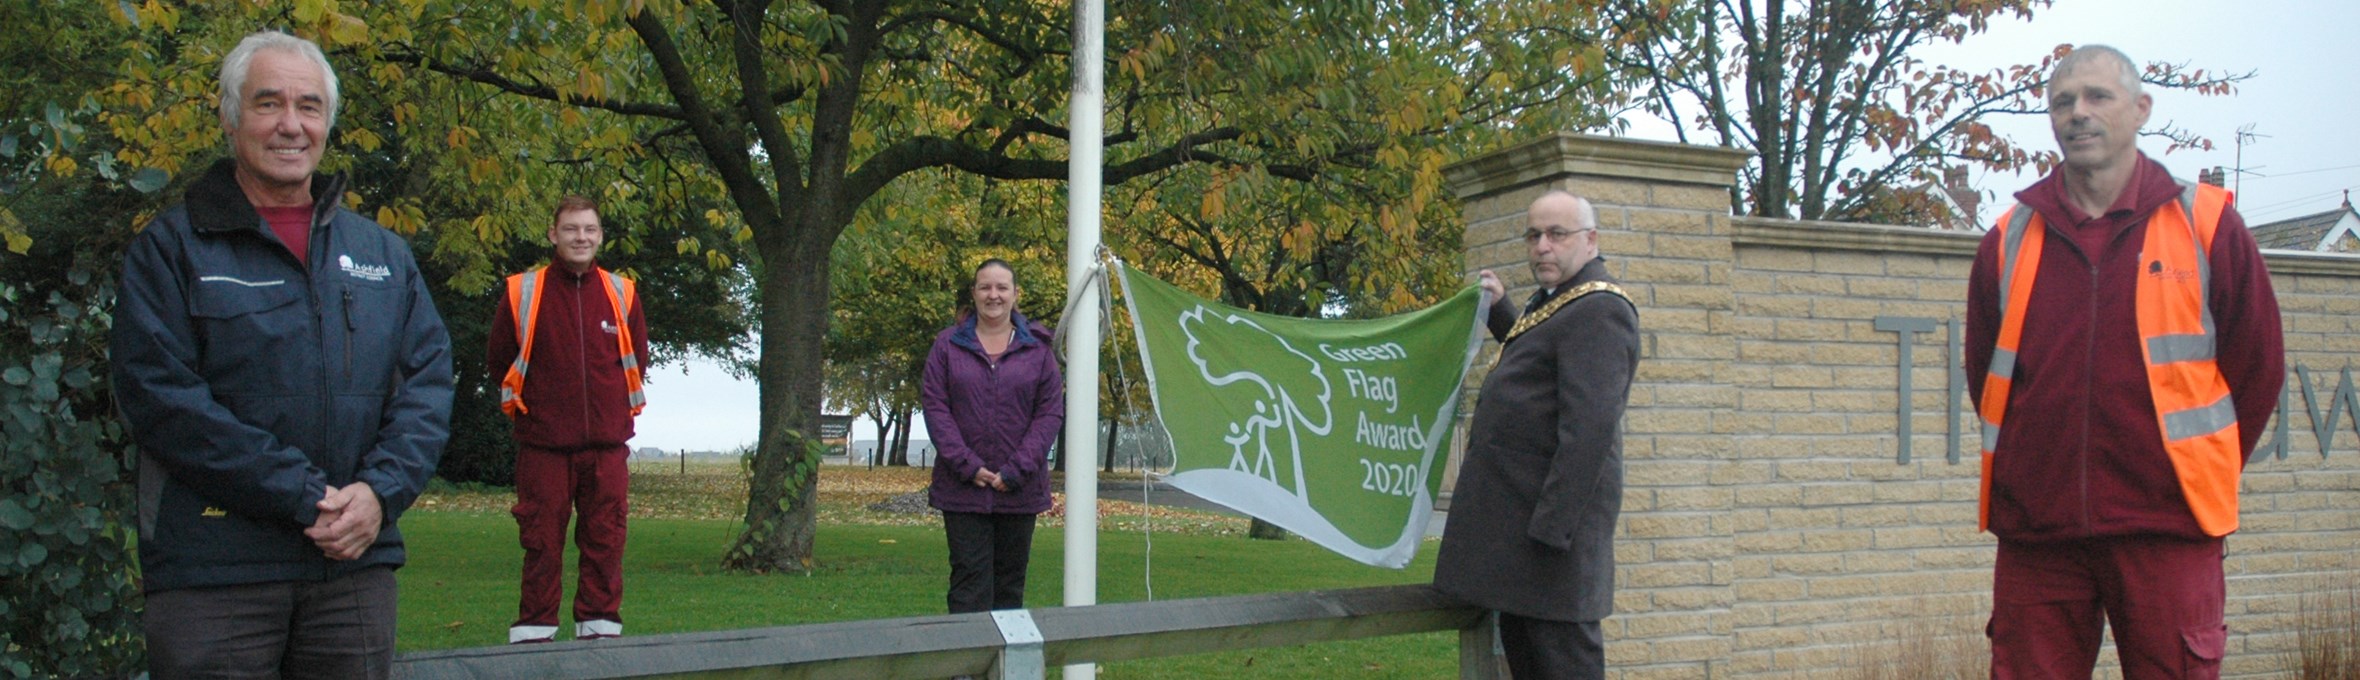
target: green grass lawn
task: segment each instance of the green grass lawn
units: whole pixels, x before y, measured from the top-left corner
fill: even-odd
[[[633,517],[626,551],[624,615],[628,634],[642,635],[942,614],[949,567],[939,522],[884,524],[824,523],[818,529],[815,570],[807,574],[748,575],[722,572],[715,565],[737,529],[733,520]],[[1189,528],[1209,523],[1168,522],[1161,525],[1192,533],[1144,533],[1136,528],[1103,530],[1100,535],[1098,602],[1128,602],[1165,599],[1419,583],[1430,580],[1433,546],[1430,542],[1408,569],[1399,571],[1362,566],[1302,540],[1258,541],[1220,531]],[[445,503],[415,508],[400,519],[409,550],[409,565],[400,570],[399,644],[403,651],[502,644],[515,614],[522,555],[512,517],[483,509],[498,503]],[[1127,662],[1101,667],[1101,678],[1435,678],[1456,674],[1456,634],[1443,633]],[[1064,532],[1046,520],[1036,535],[1027,602],[1032,607],[1058,606],[1062,602]],[[569,632],[574,557],[569,549],[562,635]],[[634,506],[641,505],[641,485],[634,480]]]

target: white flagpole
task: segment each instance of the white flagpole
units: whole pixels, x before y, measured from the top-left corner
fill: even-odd
[[[1064,606],[1083,606],[1096,604],[1099,371],[1101,307],[1098,296],[1106,294],[1104,287],[1085,287],[1100,246],[1103,167],[1103,0],[1076,0],[1074,7],[1068,201],[1068,291],[1083,291],[1063,332],[1067,334],[1065,449],[1066,474]],[[1065,665],[1063,677],[1069,680],[1094,680],[1094,664]]]

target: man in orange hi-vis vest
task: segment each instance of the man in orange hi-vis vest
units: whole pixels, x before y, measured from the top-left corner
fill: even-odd
[[[633,281],[598,267],[595,258],[604,238],[595,202],[583,196],[568,196],[558,204],[549,236],[555,250],[551,265],[507,277],[501,305],[489,331],[488,370],[500,386],[502,410],[512,418],[517,446],[515,515],[525,553],[518,619],[509,630],[510,643],[551,642],[558,630],[565,533],[570,515],[578,514],[579,575],[573,609],[574,640],[620,637],[621,561],[626,535],[629,439],[645,402],[641,373],[648,360],[646,324]]]
[[[1964,361],[1982,422],[1981,525],[1998,538],[1990,635],[1994,678],[2088,678],[2094,669],[2104,628],[2111,624],[2125,678],[2217,678],[2226,641],[2223,538],[2238,527],[2238,477],[2272,412],[2285,377],[2281,322],[2269,276],[2254,240],[2224,189],[2178,182],[2134,144],[2153,107],[2132,61],[2112,47],[2083,46],[2057,61],[2048,83],[2049,117],[2064,160],[2055,171],[2028,189],[1982,240],[1970,276]]]

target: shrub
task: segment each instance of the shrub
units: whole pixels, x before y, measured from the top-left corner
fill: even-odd
[[[143,663],[138,631],[136,574],[130,544],[134,511],[123,429],[112,413],[103,359],[113,289],[107,278],[76,266],[43,295],[0,282],[0,623],[0,677],[81,677],[125,674]]]
[[[1980,626],[1970,619],[1941,622],[1925,619],[1913,619],[1903,624],[1897,634],[1872,643],[1864,643],[1854,647],[1858,658],[1844,677],[1854,680],[1978,680],[1989,677],[1989,647]]]
[[[2295,669],[2298,680],[2349,680],[2360,677],[2360,588],[2346,575],[2301,596],[2296,648],[2287,653],[2294,657],[2288,665]]]

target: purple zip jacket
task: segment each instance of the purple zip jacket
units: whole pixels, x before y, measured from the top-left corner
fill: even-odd
[[[928,501],[935,509],[952,512],[1011,514],[1038,514],[1052,507],[1046,457],[1063,424],[1062,376],[1046,330],[1017,313],[1011,313],[1015,331],[1007,349],[996,362],[987,358],[977,337],[975,319],[971,317],[942,330],[934,342],[923,371],[921,398],[930,438],[938,453]],[[1009,490],[1005,492],[972,484],[977,471],[990,469],[1001,475]]]

